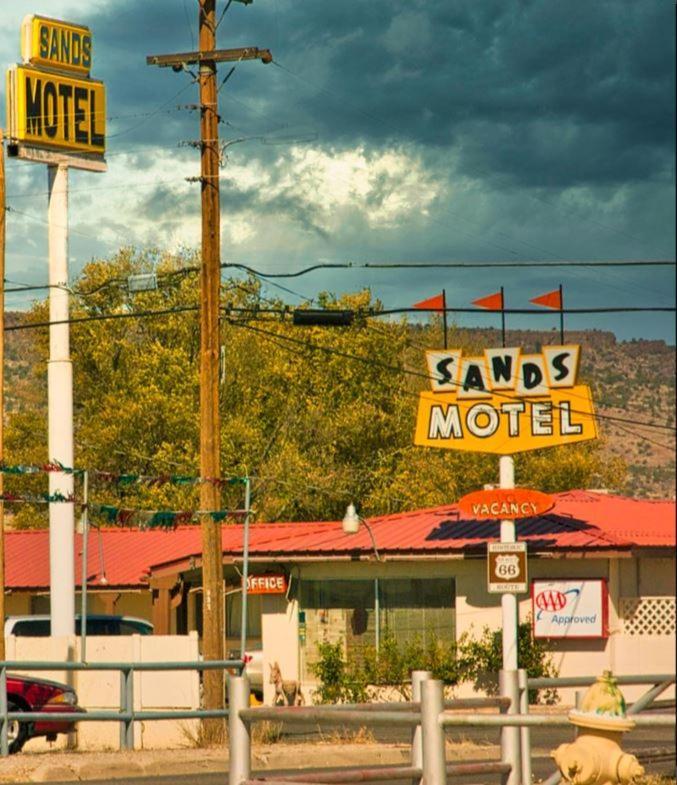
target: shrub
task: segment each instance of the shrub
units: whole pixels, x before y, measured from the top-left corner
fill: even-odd
[[[310,667],[313,673],[320,682],[313,698],[316,703],[353,703],[364,702],[367,698],[366,689],[367,683],[362,669],[356,664],[348,664],[343,657],[343,644],[339,641],[334,644],[328,642],[318,643],[319,660]]]
[[[400,648],[393,633],[386,630],[381,639],[378,653],[375,647],[365,647],[359,662],[344,658],[342,642],[318,644],[319,661],[312,666],[312,671],[320,682],[314,699],[319,703],[363,702],[368,699],[368,687],[393,686],[406,698],[410,697],[410,679],[412,670],[430,670],[435,678],[447,684],[457,683],[458,677],[456,665],[455,647],[433,637],[425,646],[418,636]]]
[[[399,646],[393,632],[386,630],[381,639],[378,653],[374,647],[366,647],[358,659],[346,659],[342,642],[318,644],[319,659],[311,668],[319,683],[314,700],[318,703],[365,702],[369,697],[369,687],[393,686],[407,699],[411,697],[410,678],[413,670],[430,670],[433,678],[442,680],[447,685],[465,681],[473,682],[475,689],[494,696],[498,691],[498,673],[502,666],[502,632],[484,627],[479,639],[472,638],[468,633],[462,635],[457,646],[432,637],[425,645],[419,636]],[[531,622],[519,624],[518,663],[530,677],[556,677],[557,671],[544,644],[532,637]],[[556,690],[529,690],[530,703],[556,704],[558,698]]]
[[[498,672],[502,667],[502,630],[491,630],[485,626],[480,639],[473,639],[466,632],[461,638],[458,645],[458,668],[463,680],[473,681],[475,689],[482,690],[491,695],[498,692]],[[556,677],[558,673],[551,656],[542,642],[533,638],[531,620],[520,624],[518,630],[518,667],[526,670],[529,677]],[[556,689],[529,690],[529,703],[537,703],[541,701],[547,704],[555,704],[559,699]]]

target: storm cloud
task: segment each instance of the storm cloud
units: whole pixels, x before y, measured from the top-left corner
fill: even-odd
[[[227,253],[267,270],[319,260],[558,259],[674,258],[674,8],[662,0],[555,3],[550,0],[377,0],[334,3],[258,0],[248,7],[233,3],[218,30],[219,47],[255,46],[271,48],[275,63],[241,62],[220,91],[221,140],[241,142],[225,148],[222,175],[222,225]],[[155,1],[101,0],[94,6],[81,0],[46,0],[45,13],[91,25],[94,36],[94,76],[105,80],[108,91],[108,193],[83,174],[81,196],[74,193],[72,226],[78,227],[77,207],[104,214],[116,229],[101,246],[75,239],[74,270],[83,256],[109,253],[123,225],[131,243],[198,244],[199,188],[184,179],[199,174],[198,152],[190,146],[198,137],[197,89],[192,73],[146,66],[145,55],[195,49],[198,5],[192,0]],[[366,276],[324,277],[302,282],[303,293],[368,285],[395,304],[436,290],[441,276],[430,271],[393,280]],[[608,302],[675,300],[672,274],[653,270],[649,279],[617,272],[603,292]],[[21,13],[6,14],[0,47],[6,63],[18,60],[16,45]],[[462,301],[504,281],[478,281],[476,276],[458,274],[451,287]],[[569,290],[584,303],[597,277],[561,271]],[[44,172],[17,175],[16,205],[21,208],[21,192],[44,190]],[[509,283],[518,292],[554,282],[546,275],[511,273]],[[671,337],[672,325],[629,320],[618,328]],[[221,64],[221,80],[231,67]]]

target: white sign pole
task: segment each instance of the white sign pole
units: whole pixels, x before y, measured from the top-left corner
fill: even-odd
[[[49,460],[59,462],[66,467],[73,467],[74,456],[73,443],[73,403],[72,370],[69,347],[68,232],[68,167],[63,164],[48,166],[49,202],[48,206],[50,310],[50,357],[48,365],[48,438]],[[74,532],[74,507],[72,502],[49,502],[50,543],[50,612],[52,636],[75,635]],[[49,495],[59,492],[65,496],[71,496],[74,490],[73,475],[59,472],[49,472]]]
[[[510,698],[511,702],[508,713],[515,714],[519,712],[518,671],[518,611],[517,594],[505,592],[501,594],[502,616],[502,670],[499,675],[499,689],[502,695]],[[505,780],[505,785],[529,785],[520,782],[521,766],[520,729],[516,727],[503,727],[501,733],[502,761],[511,763],[511,771]],[[499,461],[499,488],[504,489],[514,489],[514,460],[512,455],[501,455]],[[516,541],[515,520],[503,519],[500,523],[500,543],[512,543]]]
[[[501,596],[502,612],[502,636],[503,670],[517,670],[518,664],[518,607],[516,594],[504,592]],[[514,489],[514,460],[512,455],[501,455],[499,461],[499,488],[504,489]],[[500,520],[500,543],[514,543],[516,539],[514,520]]]

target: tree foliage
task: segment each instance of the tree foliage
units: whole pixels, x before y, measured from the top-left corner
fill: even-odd
[[[418,391],[425,387],[423,350],[439,344],[439,325],[413,328],[405,322],[365,317],[344,328],[296,327],[277,316],[251,312],[282,304],[263,297],[258,280],[229,278],[223,281],[221,338],[224,361],[220,391],[222,472],[253,475],[256,516],[263,520],[336,519],[353,499],[369,515],[453,502],[462,494],[498,479],[496,457],[414,447],[412,443]],[[74,387],[76,465],[115,472],[196,474],[199,463],[199,321],[196,309],[148,317],[74,323],[71,328]],[[111,259],[91,261],[77,279],[71,312],[73,318],[198,307],[199,275],[185,269],[198,266],[198,257],[188,252],[173,254],[123,249]],[[16,380],[28,405],[18,407],[7,420],[6,460],[21,464],[47,461],[46,362],[48,355],[48,332],[42,328],[24,332],[22,350],[32,363],[27,379]],[[623,467],[606,463],[596,443],[529,453],[516,459],[517,482],[551,491],[590,485],[618,485]],[[197,506],[196,490],[169,486],[115,488],[102,486],[93,489],[97,501],[144,508]],[[380,308],[367,289],[339,299],[323,293],[319,304],[333,308]],[[131,293],[126,285],[129,274],[157,271],[161,285],[156,291]],[[45,521],[44,511],[27,508],[17,516],[19,525],[39,525]],[[11,479],[12,490],[43,489],[44,478]],[[46,303],[36,303],[24,320],[41,323],[49,318]],[[226,492],[223,506],[241,504],[235,492]]]

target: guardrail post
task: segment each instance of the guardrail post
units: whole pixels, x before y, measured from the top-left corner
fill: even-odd
[[[532,781],[531,748],[530,726],[524,726],[520,728],[521,752],[521,767],[522,785],[531,785]],[[528,679],[526,669],[518,669],[519,704],[520,713],[526,716],[529,712],[529,700]]]
[[[121,720],[120,729],[120,748],[134,750],[134,688],[133,684],[134,678],[134,672],[133,667],[121,669],[120,674],[120,709],[122,713],[128,713],[132,716]]]
[[[240,718],[240,711],[249,707],[250,701],[250,688],[249,679],[245,676],[229,676],[227,683],[228,705],[229,755],[229,785],[239,785],[250,778],[251,772],[251,741],[249,725]]]
[[[0,756],[9,756],[8,737],[8,720],[7,715],[8,711],[7,690],[7,673],[5,665],[0,668]]]
[[[443,683],[439,680],[428,679],[421,682],[421,714],[423,782],[427,785],[446,785],[445,731],[441,723],[441,715],[443,711]]]
[[[411,766],[414,768],[422,769],[423,765],[422,732],[420,724],[412,729],[411,754]],[[431,679],[432,675],[430,671],[419,670],[412,672],[411,676],[412,682],[412,693],[411,700],[415,703],[420,703],[421,699],[421,686],[424,681]],[[415,785],[419,780],[413,779],[411,785]]]
[[[502,785],[521,785],[521,767],[520,744],[521,739],[519,727],[502,727],[501,732],[501,758],[502,762],[510,764],[511,768],[510,772],[502,777]],[[502,709],[502,713],[519,714],[519,693],[517,671],[500,669],[499,674],[499,691],[500,695],[510,698],[510,704],[506,711]],[[523,785],[530,785],[529,782]]]

